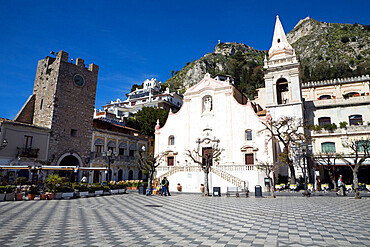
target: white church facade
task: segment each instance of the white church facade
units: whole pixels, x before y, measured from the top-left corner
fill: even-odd
[[[213,161],[209,182],[210,188],[219,187],[225,192],[227,186],[234,186],[251,188],[258,184],[262,184],[265,175],[256,169],[255,165],[259,162],[268,161],[271,152],[268,148],[268,140],[263,131],[265,126],[260,122],[265,120],[265,116],[258,116],[256,106],[250,102],[228,81],[221,81],[211,78],[208,73],[204,79],[194,86],[188,89],[184,95],[184,103],[179,112],[170,114],[166,123],[162,128],[156,127],[155,153],[165,153],[161,164],[157,169],[157,177],[168,176],[170,181],[170,190],[174,190],[179,182],[185,192],[199,192],[200,185],[204,180],[203,172],[191,160],[186,154],[186,150],[192,151],[197,148],[197,139],[208,138],[212,140],[219,140],[219,147],[223,150],[219,159]],[[210,143],[206,143],[201,147],[204,151],[209,147]]]
[[[223,81],[211,78],[208,73],[199,83],[188,89],[184,95],[183,107],[176,113],[170,112],[166,124],[162,127],[156,125],[155,140],[155,154],[165,154],[157,171],[157,178],[169,177],[171,191],[176,190],[176,185],[180,183],[184,192],[200,192],[200,185],[204,180],[203,171],[186,154],[187,150],[191,151],[197,148],[199,140],[216,140],[223,151],[220,157],[213,161],[211,171],[209,175],[209,187],[211,193],[213,187],[221,187],[221,193],[225,193],[228,186],[236,186],[254,191],[256,185],[264,186],[266,174],[255,167],[260,163],[265,162],[272,164],[277,161],[278,153],[282,150],[282,146],[272,142],[263,123],[269,119],[277,120],[282,117],[287,116],[303,121],[308,121],[312,124],[320,124],[322,115],[328,119],[336,119],[344,114],[341,121],[348,119],[352,127],[342,131],[309,131],[312,138],[313,154],[324,152],[327,148],[328,144],[338,146],[335,150],[340,150],[345,153],[350,152],[340,147],[344,138],[370,137],[370,122],[367,126],[359,124],[370,120],[370,94],[369,84],[370,80],[368,76],[359,78],[319,83],[313,82],[302,84],[300,65],[294,50],[288,42],[279,18],[277,16],[272,44],[264,63],[265,75],[265,88],[258,89],[258,96],[253,102],[246,99],[232,84],[229,80]],[[343,96],[332,92],[338,89],[338,85],[344,88],[350,85],[351,90],[343,91]],[[287,167],[280,167],[279,173],[283,176],[289,176]],[[320,170],[320,180],[324,180],[323,170],[316,167],[316,171]],[[205,150],[212,144],[204,142],[201,148]],[[303,173],[297,167],[295,171],[297,177]],[[355,122],[352,115],[361,120]],[[345,114],[344,109],[354,114]],[[350,98],[354,95],[359,98]],[[308,172],[313,174],[314,170]]]

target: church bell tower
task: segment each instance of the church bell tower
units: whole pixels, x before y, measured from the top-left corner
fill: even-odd
[[[269,58],[265,57],[264,65],[265,73],[264,77],[266,92],[266,107],[272,118],[276,120],[284,116],[289,116],[303,119],[303,104],[301,90],[301,73],[299,61],[298,61],[294,50],[288,42],[282,25],[278,16],[277,15],[275,26],[273,39],[271,48],[269,50]]]

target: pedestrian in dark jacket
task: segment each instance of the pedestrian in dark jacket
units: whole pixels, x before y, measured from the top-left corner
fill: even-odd
[[[167,196],[167,181],[166,177],[164,177],[161,182],[161,196]]]
[[[172,195],[170,195],[169,186],[169,181],[166,177],[165,180],[166,178],[166,187],[167,195],[170,196]]]

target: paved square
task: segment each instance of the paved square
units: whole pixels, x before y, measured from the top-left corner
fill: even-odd
[[[144,196],[133,192],[129,194],[67,200],[6,202],[0,202],[0,246],[370,246],[370,198],[356,200],[345,197],[279,197],[275,199],[267,198],[204,197],[194,194],[174,194],[170,197]]]

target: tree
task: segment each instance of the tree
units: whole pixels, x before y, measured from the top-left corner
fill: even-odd
[[[259,162],[256,166],[257,169],[263,171],[265,174],[267,178],[269,178],[272,183],[271,185],[272,187],[271,193],[272,193],[271,197],[275,198],[275,193],[274,195],[275,187],[275,183],[274,178],[275,176],[274,171],[275,165],[273,163],[267,162]],[[273,178],[270,177],[271,172],[273,174]]]
[[[333,170],[335,166],[335,161],[340,158],[341,158],[341,155],[337,153],[333,152],[329,152],[321,153],[320,151],[320,153],[314,156],[313,158],[317,163],[319,165],[323,166],[324,169],[327,170],[331,181],[334,187],[334,191],[337,191],[337,186],[334,175]]]
[[[136,113],[135,117],[136,121],[132,120],[126,122],[126,125],[129,127],[135,128],[140,131],[141,134],[146,135],[152,137],[154,137],[154,127],[155,129],[157,119],[159,119],[160,123],[162,127],[165,123],[167,119],[169,111],[160,108],[144,107]]]
[[[156,156],[152,153],[151,152],[146,155],[148,156],[145,156],[143,151],[145,151],[146,150],[141,150],[138,152],[137,161],[141,169],[148,172],[149,178],[149,188],[152,188],[153,178],[154,180],[154,175],[156,171],[156,169],[160,164],[164,156],[164,153],[161,153]]]
[[[365,160],[370,158],[370,138],[366,138],[368,139],[357,139],[345,141],[343,143],[343,147],[347,148],[351,151],[350,152],[349,154],[345,155],[341,158],[352,170],[353,174],[353,184],[355,192],[355,197],[356,199],[360,199],[358,187],[358,173],[360,166],[364,164]]]
[[[204,195],[207,196],[209,195],[209,190],[208,177],[213,161],[214,160],[218,160],[218,159],[221,154],[223,150],[219,147],[219,142],[221,142],[217,139],[213,139],[213,140],[207,137],[202,139],[198,138],[196,142],[197,143],[197,147],[193,151],[187,150],[185,151],[185,155],[186,155],[192,159],[194,163],[198,164],[204,173]]]
[[[131,89],[130,92],[133,92],[137,89],[142,89],[143,87],[143,85],[133,84]]]
[[[292,117],[287,116],[279,118],[278,120],[269,119],[261,122],[265,127],[265,129],[259,132],[268,131],[270,135],[270,140],[277,139],[283,146],[283,151],[279,155],[279,160],[282,165],[287,164],[290,170],[291,180],[292,185],[296,183],[296,179],[293,159],[292,152],[292,148],[295,144],[307,139],[307,137],[304,133],[304,125],[303,120]]]

